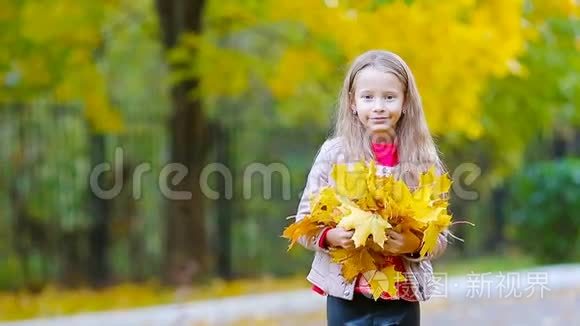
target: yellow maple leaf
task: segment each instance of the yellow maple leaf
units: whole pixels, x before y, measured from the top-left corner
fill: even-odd
[[[440,215],[445,214],[446,210],[445,208],[441,207],[417,207],[414,218],[416,220],[426,224],[432,222],[436,221],[438,220]]]
[[[340,208],[345,214],[337,225],[347,230],[355,230],[352,238],[356,247],[364,245],[371,234],[375,243],[377,243],[382,248],[386,238],[386,229],[390,228],[391,226],[388,221],[381,216],[361,209],[351,202],[347,200],[342,200],[343,204]]]
[[[433,194],[437,196],[441,195],[442,194],[448,193],[450,188],[452,184],[452,180],[449,178],[448,173],[445,173],[439,178],[433,188]]]
[[[401,223],[397,224],[394,228],[395,231],[400,232],[405,232],[411,230],[417,233],[421,234],[421,240],[422,238],[422,234],[424,229],[426,228],[427,224],[412,218],[405,218]]]
[[[318,207],[322,205],[337,206],[341,204],[337,197],[337,195],[334,189],[330,187],[322,187],[317,195],[310,197],[310,204],[313,211]]]
[[[425,187],[429,188],[430,192],[435,196],[440,196],[441,194],[448,193],[452,182],[447,173],[438,176],[434,166],[432,166],[429,170],[422,174],[420,178],[420,184]]]
[[[349,249],[337,248],[331,249],[330,254],[333,261],[341,265],[341,274],[348,282],[352,282],[358,275],[365,272],[376,268],[374,260],[368,249],[364,247],[357,248]]]
[[[425,256],[428,253],[432,252],[432,250],[436,247],[438,239],[439,234],[441,230],[440,229],[435,223],[430,223],[424,231],[423,244],[420,253],[421,256]]]
[[[371,195],[375,193],[377,189],[376,184],[376,177],[377,179],[376,172],[377,174],[376,166],[374,161],[371,161],[368,167],[367,172],[366,182],[368,190]]]
[[[358,162],[353,165],[351,169],[345,164],[335,164],[332,169],[330,175],[335,182],[335,186],[337,194],[343,195],[351,199],[358,199],[363,197],[367,194],[368,190],[366,179],[367,180],[368,169],[363,162]]]
[[[383,261],[385,260],[385,256],[383,253],[383,248],[373,241],[375,239],[368,238],[364,246],[366,248],[370,251],[369,252],[375,261]]]
[[[386,207],[390,216],[396,217],[407,216],[411,216],[413,212],[413,208],[416,203],[410,190],[406,184],[401,180],[397,180],[387,184],[385,190],[385,199]]]
[[[414,201],[424,203],[430,203],[432,196],[432,185],[420,185],[413,193],[412,191],[412,196]]]
[[[434,207],[442,207],[446,209],[449,205],[449,201],[446,199],[437,199],[431,202]]]
[[[433,166],[431,166],[427,171],[421,174],[420,179],[420,184],[423,185],[431,185],[434,183],[437,176],[436,174],[435,167]]]
[[[358,206],[362,209],[366,211],[375,211],[379,209],[379,207],[375,198],[371,192],[368,192],[364,197],[360,199],[356,202]]]
[[[389,265],[380,270],[376,270],[365,272],[363,275],[369,284],[370,285],[373,297],[376,300],[381,296],[383,292],[387,292],[392,297],[396,296],[397,292],[396,286],[395,286],[397,282],[401,282],[406,280],[405,276],[400,272],[395,270],[394,265]]]
[[[375,187],[374,196],[376,200],[380,202],[384,202],[384,199],[390,195],[390,192],[394,185],[395,179],[394,181],[394,176],[391,175],[387,176],[377,176],[375,179]]]
[[[317,196],[313,196],[310,201],[311,205],[311,219],[321,224],[332,226],[335,226],[340,220],[341,216],[340,211],[337,211],[337,209],[341,204],[333,188],[325,187],[319,192]]]
[[[308,215],[305,218],[292,224],[285,228],[283,232],[282,237],[289,239],[290,243],[287,250],[290,250],[298,240],[302,237],[311,238],[317,235],[320,230],[320,226],[317,222],[312,220]]]

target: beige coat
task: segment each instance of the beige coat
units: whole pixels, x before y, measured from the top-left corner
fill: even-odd
[[[328,250],[319,247],[318,242],[322,232],[315,237],[310,239],[303,238],[299,241],[302,246],[315,252],[312,266],[307,278],[310,282],[323,290],[329,295],[345,299],[352,300],[354,292],[355,281],[349,283],[342,277],[340,265],[332,262]],[[308,175],[307,182],[299,204],[296,216],[296,222],[310,213],[310,196],[318,191],[321,187],[333,185],[333,181],[329,176],[333,164],[340,163],[348,163],[342,156],[342,146],[340,139],[327,140],[322,146]],[[434,252],[428,257],[417,259],[402,255],[406,273],[405,275],[413,285],[413,292],[420,302],[430,299],[434,286],[433,277],[433,271],[431,260],[441,255],[447,247],[447,239],[445,235],[441,234]],[[377,175],[389,175],[392,171],[393,167],[377,166]]]

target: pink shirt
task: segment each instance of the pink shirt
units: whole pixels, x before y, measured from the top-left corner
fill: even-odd
[[[372,143],[372,149],[375,156],[375,159],[378,164],[391,167],[397,165],[399,161],[398,153],[396,145],[393,143]]]

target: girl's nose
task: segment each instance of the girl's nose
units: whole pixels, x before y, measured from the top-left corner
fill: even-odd
[[[379,101],[374,105],[373,111],[375,112],[379,112],[381,113],[386,111],[386,106],[383,102]]]

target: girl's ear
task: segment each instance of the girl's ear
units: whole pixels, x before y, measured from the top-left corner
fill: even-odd
[[[402,107],[402,114],[406,114],[409,110],[409,106],[407,100],[406,102],[406,98],[405,97]]]
[[[354,99],[353,93],[351,92],[348,93],[348,98],[351,111],[356,112],[356,105]]]
[[[403,113],[405,113],[409,112],[409,107],[410,105],[409,100],[409,96],[405,93],[404,93],[402,109]]]

